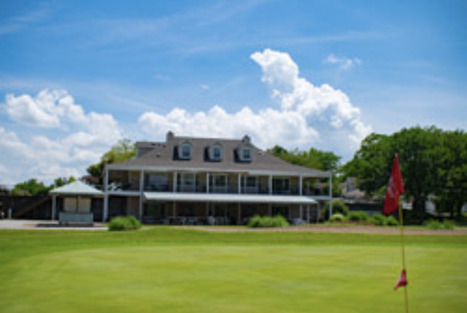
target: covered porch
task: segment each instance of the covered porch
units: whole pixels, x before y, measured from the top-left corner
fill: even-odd
[[[251,217],[255,215],[267,216],[282,215],[292,224],[309,223],[317,221],[319,217],[319,210],[317,201],[310,197],[306,196],[255,195],[237,194],[220,194],[174,193],[144,192],[143,199],[142,221],[147,223],[193,225],[245,225]]]

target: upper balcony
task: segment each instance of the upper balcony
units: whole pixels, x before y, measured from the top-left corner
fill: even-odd
[[[139,192],[143,191],[158,192],[212,193],[235,194],[261,194],[284,195],[303,195],[312,196],[325,195],[320,189],[314,188],[315,180],[311,178],[303,178],[300,184],[300,176],[287,176],[251,175],[232,173],[182,172],[144,172],[143,178],[140,171],[119,171],[113,170],[109,171],[108,186],[108,190],[114,192]],[[143,184],[141,189],[140,186],[141,179]]]

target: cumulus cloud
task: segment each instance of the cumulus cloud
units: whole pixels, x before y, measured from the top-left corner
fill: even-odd
[[[74,104],[74,99],[64,90],[42,90],[34,97],[26,94],[18,96],[9,93],[6,97],[5,109],[10,118],[17,122],[27,126],[47,128],[53,128],[61,126],[60,120],[65,119],[75,123],[84,123],[88,122],[81,106]]]
[[[0,163],[9,169],[8,174],[2,177],[2,182],[8,182],[13,183],[33,177],[48,181],[60,176],[81,176],[88,166],[98,161],[101,155],[105,152],[122,137],[118,124],[111,115],[92,112],[86,113],[82,106],[75,103],[73,97],[63,90],[42,90],[35,97],[25,94],[17,96],[8,94],[4,106],[5,110],[12,119],[22,125],[27,125],[33,127],[32,132],[25,130],[18,134],[0,126]],[[59,131],[50,132],[49,128],[59,128]]]
[[[154,112],[147,112],[141,115],[138,122],[142,130],[152,138],[161,138],[170,129],[177,134],[186,135],[214,137],[234,137],[238,138],[245,134],[249,134],[259,146],[266,148],[278,144],[291,148],[296,147],[307,148],[314,146],[323,149],[331,149],[339,153],[348,153],[357,147],[361,140],[371,132],[371,127],[361,121],[359,108],[353,105],[348,97],[344,92],[335,89],[329,85],[315,86],[299,74],[299,67],[292,59],[289,54],[268,49],[261,52],[252,53],[251,57],[261,68],[263,74],[261,80],[271,88],[271,98],[278,103],[278,107],[270,107],[256,112],[247,107],[233,113],[229,113],[220,106],[215,106],[208,111],[191,113],[181,108],[175,108],[165,115]]]
[[[354,67],[360,65],[361,65],[362,61],[358,58],[355,58],[337,57],[335,55],[331,54],[327,56],[323,62],[327,64],[337,65],[340,69],[345,70],[349,70]]]

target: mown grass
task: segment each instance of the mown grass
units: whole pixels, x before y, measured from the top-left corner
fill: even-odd
[[[392,290],[400,271],[400,240],[397,235],[288,232],[256,232],[234,233],[207,232],[167,227],[156,227],[132,232],[50,231],[2,230],[0,236],[0,312],[269,312],[403,312],[403,292]],[[467,276],[464,271],[467,260],[467,236],[406,236],[410,305],[413,312],[463,312],[467,306]]]

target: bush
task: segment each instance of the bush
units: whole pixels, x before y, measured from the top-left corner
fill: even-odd
[[[361,211],[354,211],[349,213],[348,217],[347,217],[349,221],[358,221],[365,222],[369,221],[369,217],[368,213]]]
[[[443,225],[443,229],[447,229],[451,230],[455,228],[456,225],[454,221],[450,220],[444,220]]]
[[[345,219],[344,215],[343,215],[339,213],[335,213],[337,214],[333,214],[330,220],[332,222],[343,222]]]
[[[374,225],[379,226],[386,226],[387,224],[387,217],[382,214],[374,214],[371,218],[370,220]]]
[[[440,221],[436,220],[430,220],[426,222],[425,221],[425,226],[430,229],[437,230],[442,228],[442,223]]]
[[[349,208],[340,200],[333,200],[332,202],[333,206],[332,211],[333,214],[336,213],[342,214],[344,217],[348,215],[349,211]],[[326,202],[321,211],[321,215],[324,220],[327,220],[329,216],[329,202]]]
[[[250,219],[248,223],[248,227],[254,228],[269,227],[285,227],[289,226],[289,224],[285,218],[283,216],[279,215],[273,216],[274,217],[266,216],[262,217],[258,215],[256,215],[251,218]]]
[[[108,229],[111,231],[115,231],[134,230],[141,228],[141,224],[135,217],[131,216],[126,216],[128,217],[118,217],[114,218],[110,221],[108,225]]]
[[[425,223],[425,226],[430,229],[436,230],[441,229],[445,229],[450,230],[454,229],[455,225],[455,224],[453,221],[449,220],[445,220],[442,222],[441,222],[437,220],[430,220]]]
[[[398,226],[399,224],[398,220],[393,216],[390,216],[386,217],[386,225],[389,226]]]

